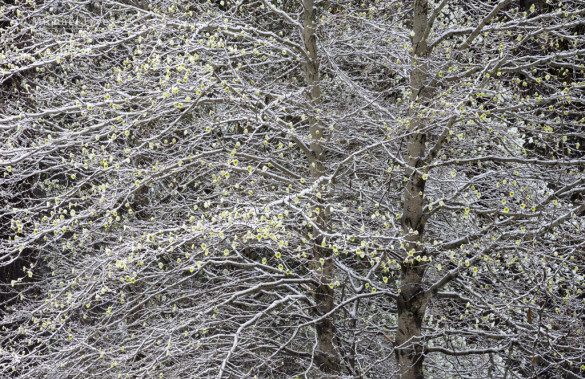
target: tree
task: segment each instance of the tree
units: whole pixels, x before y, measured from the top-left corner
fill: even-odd
[[[23,97],[2,108],[0,149],[4,206],[0,217],[11,226],[1,244],[1,265],[23,274],[4,281],[0,362],[4,374],[16,377],[157,377],[213,376],[224,377],[582,377],[585,367],[583,328],[583,163],[583,69],[585,9],[581,1],[439,1],[291,2],[139,2],[111,1],[12,4],[2,7],[2,84],[11,81]],[[27,35],[27,44],[11,45],[11,37]]]

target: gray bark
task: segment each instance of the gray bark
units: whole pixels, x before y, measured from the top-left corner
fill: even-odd
[[[425,182],[422,177],[424,169],[423,159],[425,154],[426,134],[419,132],[424,126],[424,120],[417,115],[416,105],[424,101],[425,95],[423,91],[426,78],[425,59],[428,51],[427,41],[423,39],[427,23],[428,4],[426,0],[417,0],[414,5],[413,28],[414,35],[412,39],[413,48],[412,57],[413,68],[410,78],[410,83],[412,92],[411,101],[415,105],[410,112],[412,133],[407,142],[408,157],[407,182],[404,189],[404,201],[402,222],[406,251],[404,257],[410,261],[402,263],[400,293],[397,301],[398,319],[395,354],[399,368],[400,378],[405,379],[424,379],[423,366],[424,357],[421,336],[421,329],[427,303],[422,282],[425,269],[425,263],[412,258],[419,256],[423,257],[425,253],[422,247],[422,239],[425,224],[423,214]]]
[[[317,46],[315,32],[316,11],[313,0],[304,0],[303,29],[303,39],[308,56],[304,64],[305,79],[308,91],[310,113],[308,117],[310,128],[309,132],[311,137],[310,150],[308,158],[311,177],[315,180],[324,175],[323,146],[324,128],[314,116],[314,112],[321,102],[321,94],[319,84],[319,64],[317,54]],[[321,315],[328,313],[334,308],[334,290],[328,286],[334,279],[334,262],[331,250],[321,246],[323,238],[319,230],[329,231],[329,221],[328,210],[322,208],[323,199],[314,199],[319,209],[316,221],[316,226],[313,230],[314,239],[313,256],[314,268],[318,284],[314,292],[314,297],[317,313]],[[340,369],[340,359],[333,342],[335,333],[332,316],[321,319],[316,324],[317,342],[316,363],[322,372],[333,375],[338,374]],[[322,258],[324,263],[319,263]]]

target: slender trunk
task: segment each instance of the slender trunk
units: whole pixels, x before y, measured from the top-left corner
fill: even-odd
[[[319,84],[319,65],[317,57],[317,48],[315,32],[316,13],[313,0],[304,0],[303,35],[304,44],[308,55],[304,69],[309,101],[309,111],[310,135],[311,139],[309,161],[311,177],[316,180],[324,175],[323,146],[324,129],[314,115],[315,110],[320,106],[321,96]],[[322,315],[331,311],[334,307],[334,290],[328,286],[334,279],[334,265],[333,256],[330,250],[322,245],[324,238],[319,231],[329,231],[329,221],[328,210],[322,208],[323,200],[315,197],[315,202],[316,226],[313,230],[314,241],[313,254],[314,268],[318,284],[315,289],[314,298],[318,314]],[[339,356],[333,343],[335,331],[332,316],[323,319],[316,323],[317,343],[316,362],[321,371],[328,374],[339,374],[340,366]]]
[[[422,238],[425,224],[423,216],[424,192],[425,182],[423,178],[426,135],[420,131],[424,126],[424,121],[417,112],[417,105],[425,101],[424,84],[426,77],[426,68],[425,61],[427,53],[427,43],[423,38],[427,22],[428,5],[427,0],[416,0],[414,5],[413,28],[413,36],[412,69],[410,79],[412,93],[411,98],[412,106],[410,116],[412,133],[408,140],[408,168],[406,172],[407,182],[404,189],[404,201],[402,223],[406,249],[401,272],[401,280],[400,293],[397,301],[398,317],[398,325],[396,337],[396,356],[401,379],[424,379],[423,368],[424,355],[421,334],[422,324],[427,304],[422,283],[425,267],[425,261],[421,259],[425,254],[422,245]]]

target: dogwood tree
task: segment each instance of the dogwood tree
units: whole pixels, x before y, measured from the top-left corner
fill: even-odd
[[[585,368],[583,328],[583,146],[584,4],[580,1],[401,1],[333,2],[301,1],[139,2],[106,0],[98,3],[77,1],[9,3],[1,7],[2,47],[1,183],[2,189],[2,324],[0,366],[4,374],[19,377],[435,377],[581,377]]]

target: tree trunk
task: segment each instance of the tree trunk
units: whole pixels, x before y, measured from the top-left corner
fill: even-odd
[[[402,220],[402,225],[405,241],[405,252],[401,272],[401,281],[399,297],[397,301],[398,317],[398,325],[396,337],[396,357],[399,368],[400,378],[405,379],[424,379],[423,368],[424,355],[423,350],[423,342],[421,338],[421,329],[427,303],[422,282],[426,263],[423,259],[425,252],[422,246],[422,238],[425,224],[423,216],[424,194],[425,182],[422,177],[425,170],[423,161],[425,153],[426,134],[419,132],[424,126],[424,122],[417,110],[417,105],[423,103],[425,98],[424,85],[426,77],[426,66],[427,44],[424,35],[427,25],[427,18],[428,6],[427,0],[416,0],[414,6],[412,46],[412,63],[413,67],[410,78],[412,107],[410,113],[412,133],[407,142],[408,158],[408,167],[406,171],[407,182],[404,188],[404,202]]]
[[[303,39],[308,56],[304,64],[305,79],[308,91],[309,103],[308,109],[309,113],[308,117],[311,141],[308,159],[312,179],[317,180],[324,175],[323,146],[324,129],[314,115],[321,102],[321,96],[319,84],[319,63],[317,57],[317,48],[315,32],[316,12],[313,0],[304,0],[303,29]],[[318,315],[326,314],[334,308],[334,291],[329,285],[334,279],[334,262],[331,250],[323,246],[324,238],[320,231],[329,231],[329,222],[328,209],[322,208],[323,200],[316,197],[312,200],[317,204],[313,210],[317,214],[313,231],[314,240],[313,253],[314,270],[318,283],[314,293],[314,298]],[[317,343],[316,362],[321,371],[327,374],[338,375],[340,368],[340,359],[333,342],[335,333],[333,321],[333,316],[329,316],[316,323]]]

